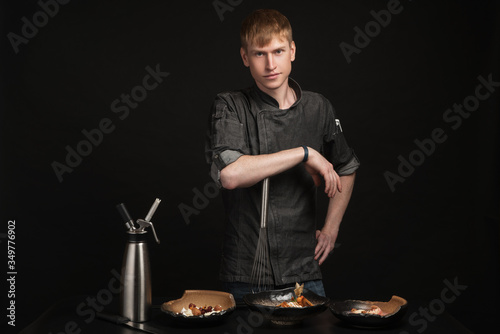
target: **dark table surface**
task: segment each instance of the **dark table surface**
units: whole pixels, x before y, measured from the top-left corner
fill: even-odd
[[[388,327],[374,329],[356,328],[337,319],[329,309],[318,315],[305,320],[300,325],[289,327],[279,327],[267,321],[261,322],[258,327],[250,310],[243,305],[239,305],[236,309],[224,322],[203,327],[174,323],[159,308],[160,303],[171,299],[154,300],[152,320],[147,323],[158,328],[158,333],[177,334],[205,333],[210,334],[248,334],[271,333],[294,333],[299,334],[306,333],[310,334],[319,333],[324,334],[329,333],[336,334],[351,333],[374,333],[378,334],[393,333],[405,334],[412,333],[472,333],[445,311],[441,314],[427,318],[419,313],[424,304],[416,301],[409,301],[407,312],[401,321]],[[58,334],[62,333],[69,334],[90,333],[97,334],[104,333],[108,334],[119,333],[124,334],[145,333],[122,325],[118,325],[96,318],[94,309],[90,307],[85,295],[62,300],[55,304],[43,313],[39,318],[22,330],[20,334],[32,334],[47,333]],[[109,305],[100,311],[116,314],[118,309],[115,305]]]

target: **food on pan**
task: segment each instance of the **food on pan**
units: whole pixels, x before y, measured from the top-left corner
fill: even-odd
[[[296,282],[294,292],[297,297],[300,297],[302,295],[304,286],[304,283],[300,285]]]
[[[313,306],[313,304],[303,296],[301,296],[296,298],[292,297],[293,298],[289,301],[285,301],[279,304],[278,307],[293,307],[298,308],[310,306]]]
[[[379,306],[374,305],[373,304],[369,310],[358,309],[354,308],[351,309],[350,313],[357,314],[370,314],[383,316],[387,314],[381,310]]]
[[[215,307],[209,306],[197,307],[194,303],[190,303],[188,307],[188,309],[184,308],[183,307],[180,313],[186,316],[202,316],[200,315],[208,316],[216,313],[220,313],[223,309],[220,305],[216,305]]]
[[[277,307],[284,307],[286,308],[291,307],[298,308],[310,306],[314,306],[313,305],[306,297],[302,295],[304,286],[304,284],[300,285],[297,282],[295,288],[294,292],[297,297],[298,298],[292,297],[290,301],[285,301],[277,305]]]

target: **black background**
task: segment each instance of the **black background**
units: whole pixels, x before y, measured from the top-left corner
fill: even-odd
[[[455,129],[443,120],[444,111],[475,93],[479,75],[499,82],[499,5],[497,1],[401,1],[402,10],[348,64],[339,46],[342,41],[354,45],[355,28],[374,20],[369,11],[387,9],[387,1],[243,1],[219,17],[210,1],[70,1],[15,53],[7,35],[10,31],[21,36],[24,16],[33,23],[33,14],[41,10],[36,1],[2,1],[1,84],[1,238],[4,278],[7,268],[7,221],[16,221],[16,332],[24,327],[60,298],[77,295],[96,295],[112,278],[112,269],[120,271],[126,232],[114,205],[124,201],[134,218],[143,218],[156,197],[163,199],[153,219],[162,245],[150,244],[154,296],[180,297],[184,289],[219,289],[218,272],[223,225],[221,196],[196,204],[203,207],[185,221],[178,205],[194,206],[195,190],[213,189],[204,158],[204,141],[208,112],[216,92],[246,87],[253,82],[239,55],[239,25],[246,15],[256,8],[276,8],[286,15],[292,24],[298,52],[291,76],[305,89],[321,93],[330,99],[340,116],[345,135],[362,162],[351,201],[337,241],[340,245],[322,267],[327,295],[332,298],[388,299],[393,294],[420,301],[424,307],[441,295],[447,280],[468,286],[453,303],[446,304],[446,311],[471,330],[480,332],[493,323],[494,312],[482,308],[499,295],[498,89]],[[54,161],[65,163],[67,145],[74,148],[85,138],[81,131],[96,129],[103,118],[109,118],[115,127],[60,183],[51,165]],[[435,128],[441,128],[448,137],[392,192],[383,174],[387,171],[398,174],[399,155],[407,159],[417,147],[414,141],[428,139]],[[146,66],[157,67],[171,74],[122,120],[111,109],[111,103],[142,83]],[[2,309],[7,308],[7,288],[2,288]],[[320,195],[323,215],[326,200]],[[2,311],[2,327],[7,321]]]

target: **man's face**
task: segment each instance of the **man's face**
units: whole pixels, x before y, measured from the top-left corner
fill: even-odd
[[[288,84],[288,78],[291,71],[291,64],[295,57],[295,45],[293,41],[290,43],[286,40],[275,36],[267,46],[260,47],[252,43],[248,44],[246,50],[241,48],[240,53],[245,66],[249,67],[252,76],[256,82],[257,86],[263,91],[273,96],[272,92]]]

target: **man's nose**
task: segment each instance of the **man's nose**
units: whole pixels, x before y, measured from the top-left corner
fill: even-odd
[[[267,70],[271,70],[271,71],[275,69],[276,67],[275,61],[274,60],[274,56],[273,54],[269,54],[267,57],[266,62],[266,66]]]

